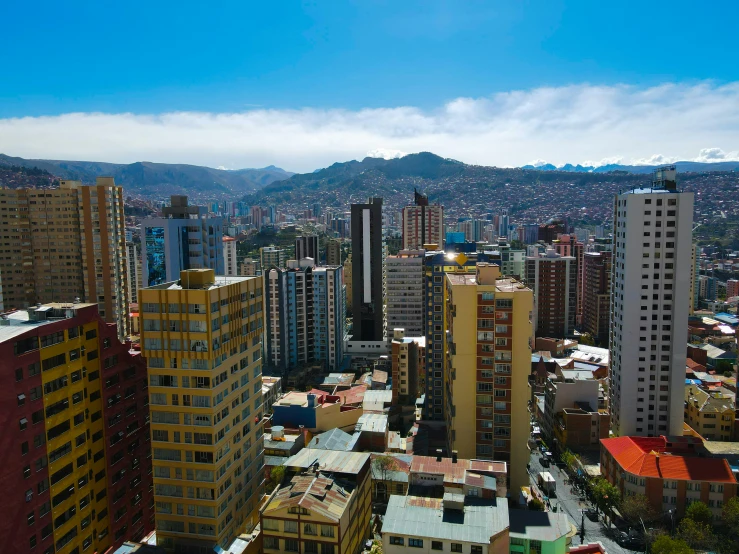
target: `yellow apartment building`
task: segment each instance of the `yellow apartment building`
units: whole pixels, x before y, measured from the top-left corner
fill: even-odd
[[[258,521],[257,509],[263,493],[262,384],[261,336],[263,327],[262,280],[257,277],[216,277],[212,268],[181,271],[180,280],[145,288],[139,292],[142,350],[148,364],[157,542],[168,551],[189,552],[211,552],[216,545],[226,550],[240,533],[251,530]]]
[[[122,187],[115,185],[112,178],[99,177],[95,185],[83,185],[78,181],[61,181],[59,189],[0,189],[0,233],[5,239],[0,245],[0,271],[3,281],[4,307],[22,309],[39,303],[56,302],[72,302],[77,298],[97,304],[100,316],[107,322],[116,323],[119,337],[123,338],[129,334],[128,310],[129,306]]]
[[[696,385],[685,385],[685,404],[684,421],[705,439],[713,441],[732,441],[735,417],[735,406],[733,397],[718,391],[707,392]]]
[[[526,467],[529,457],[528,439],[530,435],[528,407],[528,381],[531,359],[533,292],[513,278],[502,278],[497,264],[477,263],[476,274],[447,274],[446,300],[449,378],[446,390],[448,408],[446,412],[450,449],[458,451],[459,458],[497,460],[509,462],[511,491],[529,483]],[[474,407],[469,405],[474,398]]]

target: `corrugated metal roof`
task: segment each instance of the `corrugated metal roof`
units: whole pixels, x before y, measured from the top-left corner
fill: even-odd
[[[567,535],[571,530],[569,519],[564,513],[544,512],[540,512],[528,510],[511,510],[509,514],[510,523],[509,536],[512,538],[522,538],[532,540],[538,540],[544,542],[553,542]]]
[[[345,451],[352,439],[353,436],[337,428],[335,428],[315,436],[310,442],[308,446],[312,448],[324,450],[330,450]]]
[[[320,476],[294,476],[290,482],[282,487],[272,499],[264,510],[264,514],[291,507],[299,506],[331,520],[338,521],[349,503],[353,490],[345,486],[341,486],[332,479]]]
[[[420,497],[391,495],[383,524],[382,534],[415,536],[433,539],[452,540],[477,544],[489,544],[491,537],[505,530],[509,525],[507,505],[504,500],[490,505],[464,505],[464,511],[442,509],[442,500]]]
[[[299,469],[307,469],[317,462],[321,471],[349,474],[358,474],[365,465],[369,463],[370,454],[362,452],[351,452],[324,450],[309,448],[305,448],[287,460],[285,464],[287,467]]]

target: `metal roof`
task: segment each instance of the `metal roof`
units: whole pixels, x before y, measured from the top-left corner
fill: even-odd
[[[508,508],[504,500],[486,505],[466,504],[463,510],[444,510],[442,500],[419,497],[391,495],[389,500],[381,534],[402,535],[489,545],[491,538],[509,527]]]
[[[333,479],[321,476],[306,475],[308,476],[294,476],[288,484],[282,486],[263,511],[265,516],[274,511],[295,506],[299,506],[330,520],[338,521],[348,506],[353,490],[348,484],[340,485]]]
[[[346,451],[352,439],[353,436],[337,428],[335,428],[315,436],[310,442],[308,447],[317,449],[326,450]]]
[[[321,471],[348,474],[358,474],[365,465],[369,463],[370,454],[361,452],[351,452],[324,450],[309,448],[305,448],[286,461],[285,465],[290,468],[306,469],[318,462]]]
[[[509,515],[510,524],[509,535],[512,538],[522,538],[532,540],[538,540],[544,542],[553,542],[567,535],[571,530],[569,519],[564,513],[544,512],[540,512],[528,510],[510,510]]]

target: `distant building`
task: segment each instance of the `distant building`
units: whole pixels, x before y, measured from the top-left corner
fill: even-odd
[[[443,205],[429,205],[428,197],[414,191],[414,205],[403,208],[402,217],[402,250],[416,250],[423,249],[428,244],[436,244],[439,248],[444,249],[444,222]]]
[[[585,251],[585,244],[577,240],[574,235],[568,234],[564,234],[559,236],[556,240],[552,241],[552,246],[556,252],[564,257],[571,256],[575,258],[576,274],[576,306],[577,322],[579,325],[579,317],[582,312],[583,271],[584,267],[583,258]]]
[[[327,266],[337,266],[342,265],[341,252],[341,242],[336,239],[328,239],[326,246],[326,259],[325,261]]]
[[[287,261],[287,254],[286,250],[272,245],[271,246],[267,246],[260,249],[261,263],[261,267],[264,272],[266,272],[273,268],[284,269]]]
[[[223,253],[225,273],[226,276],[238,276],[237,261],[237,245],[236,238],[225,236],[223,238]]]
[[[535,310],[535,331],[537,336],[560,338],[568,337],[574,335],[577,309],[577,267],[576,258],[572,256],[562,256],[549,246],[543,256],[529,256],[526,260],[526,283],[534,292]]]
[[[141,261],[139,251],[138,244],[131,242],[127,242],[126,245],[127,257],[126,261],[127,275],[127,285],[129,293],[129,298],[131,303],[137,303],[138,299],[137,292],[138,288],[142,287],[141,272]]]
[[[272,407],[273,413],[272,424],[292,428],[297,428],[301,425],[312,432],[324,432],[334,428],[338,428],[347,431],[353,431],[363,411],[361,406],[349,405],[344,404],[341,396],[325,394],[318,394],[314,392],[304,393],[293,391],[288,393],[274,403]]]
[[[691,250],[690,283],[689,294],[689,314],[693,315],[694,311],[699,308],[699,291],[698,282],[700,267],[700,249],[697,244],[693,243]],[[731,297],[727,293],[727,298]]]
[[[587,444],[597,444],[601,437],[601,431],[605,431],[605,437],[609,436],[607,422],[603,430],[600,429],[600,418],[597,417],[599,405],[599,382],[591,378],[585,379],[576,377],[567,379],[559,377],[554,377],[547,380],[545,387],[545,406],[544,419],[542,423],[542,430],[545,437],[550,441],[555,438],[555,428],[564,422],[559,419],[561,413],[566,409],[586,408],[586,412],[597,414],[593,417],[595,422],[593,431],[597,434]],[[588,419],[588,428],[590,428],[590,419]],[[589,432],[587,439],[591,439]]]
[[[385,254],[382,230],[382,198],[371,198],[367,204],[355,204],[351,205],[352,269],[352,305],[353,327],[352,340],[364,342],[385,342],[385,284],[384,277]]]
[[[567,233],[567,225],[565,221],[557,219],[553,219],[546,223],[539,226],[538,231],[538,241],[542,241],[546,244],[550,244],[557,239],[559,235]]]
[[[268,376],[262,376],[262,386],[263,408],[265,414],[270,413],[272,405],[282,394],[282,380],[280,377]]]
[[[180,271],[191,269],[213,269],[216,275],[223,275],[225,271],[223,253],[222,218],[209,215],[206,207],[189,205],[187,196],[171,196],[171,206],[163,208],[163,217],[147,218],[142,221],[142,261],[143,283],[145,287],[153,286],[179,279]]]
[[[352,269],[353,265],[352,260],[352,256],[350,253],[345,260],[343,264],[344,272],[344,281],[346,288],[346,294],[347,302],[346,307],[348,311],[352,309],[353,288],[352,285],[353,281],[352,274]]]
[[[421,336],[424,332],[424,306],[425,302],[423,290],[424,280],[424,250],[402,250],[395,256],[388,256],[386,260],[386,278],[387,326],[389,335],[392,336],[393,329],[402,328],[408,336]]]
[[[685,408],[684,421],[704,438],[711,441],[731,441],[734,435],[734,423],[736,414],[735,403],[735,396],[730,396],[719,391],[706,391],[694,384],[685,384]]]
[[[414,405],[419,393],[419,379],[425,379],[425,348],[426,340],[425,336],[406,336],[404,330],[396,328],[393,332],[391,345],[392,367],[392,404]]]
[[[612,256],[611,252],[588,252],[583,255],[582,326],[584,331],[588,333],[604,346],[608,345],[610,329],[610,300],[611,278],[611,264]]]
[[[251,259],[244,259],[240,266],[239,276],[256,276],[262,274],[261,267],[259,260]]]
[[[739,280],[731,279],[726,282],[726,297],[729,298],[739,296]]]
[[[310,235],[308,236],[298,236],[295,241],[295,259],[299,261],[305,258],[312,258],[316,264],[320,264],[319,255],[319,245],[318,236],[314,235]]]
[[[684,516],[686,508],[693,502],[701,501],[707,505],[716,519],[720,518],[724,504],[737,495],[737,482],[726,459],[708,457],[703,448],[701,440],[693,437],[642,437],[624,436],[601,440],[601,473],[608,481],[619,489],[622,496],[645,495],[652,506],[659,513],[676,510],[676,520]]]

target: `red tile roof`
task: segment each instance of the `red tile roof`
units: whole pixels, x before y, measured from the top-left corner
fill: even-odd
[[[676,480],[735,483],[731,468],[725,459],[701,457],[695,456],[695,451],[690,452],[689,445],[694,442],[682,439],[668,440],[664,437],[619,437],[601,440],[602,447],[606,449],[623,470],[636,476]]]

